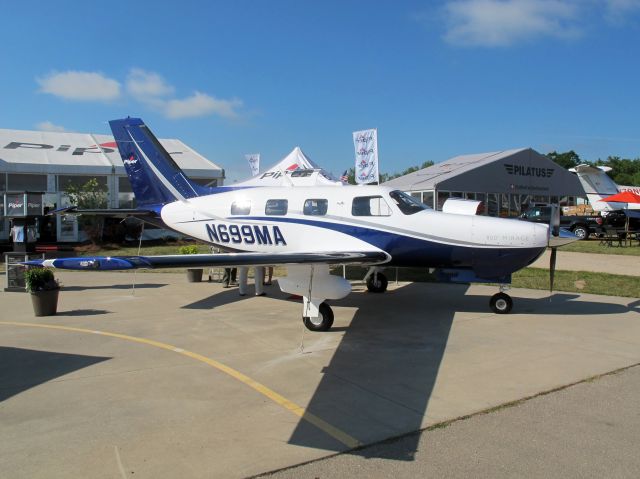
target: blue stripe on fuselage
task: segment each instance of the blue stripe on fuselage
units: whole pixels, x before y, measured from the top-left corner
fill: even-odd
[[[390,254],[393,258],[387,265],[404,267],[465,268],[473,269],[478,276],[490,279],[504,276],[528,266],[540,256],[546,248],[483,248],[468,246],[451,245],[361,226],[306,219],[290,218],[256,217],[242,217],[241,219],[283,223],[301,224],[336,231],[364,241]]]

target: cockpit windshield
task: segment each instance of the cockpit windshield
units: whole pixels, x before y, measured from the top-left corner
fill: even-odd
[[[403,214],[408,215],[414,214],[418,212],[429,208],[428,206],[422,203],[415,198],[399,190],[395,190],[388,194],[391,198],[396,204]]]

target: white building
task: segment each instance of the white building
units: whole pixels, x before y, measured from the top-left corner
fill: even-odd
[[[24,192],[43,192],[45,210],[69,206],[64,190],[68,184],[82,185],[94,177],[108,191],[108,208],[130,208],[134,206],[134,196],[113,137],[104,135],[58,132],[31,131],[0,129],[0,196],[4,199],[8,194]],[[190,178],[203,185],[217,186],[222,185],[225,171],[177,139],[159,139],[161,143]],[[72,218],[60,216],[55,219],[55,240],[71,242],[78,241],[77,223]],[[5,216],[5,205],[3,200],[0,209],[0,240],[7,240],[9,235],[8,220]]]

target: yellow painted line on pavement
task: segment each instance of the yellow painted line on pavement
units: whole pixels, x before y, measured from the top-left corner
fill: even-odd
[[[243,383],[304,420],[315,426],[349,448],[354,448],[362,445],[359,441],[338,428],[330,424],[314,414],[307,411],[301,406],[293,402],[262,384],[242,373],[220,362],[202,355],[172,345],[149,339],[103,331],[63,326],[32,323],[8,322],[0,321],[0,325],[60,330],[64,331],[94,334],[111,337],[148,345],[163,349],[186,356],[209,365]]]

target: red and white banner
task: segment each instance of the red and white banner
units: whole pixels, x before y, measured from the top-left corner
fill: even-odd
[[[357,184],[379,183],[378,158],[377,133],[377,129],[364,130],[353,132],[353,138],[355,150],[355,180]]]

